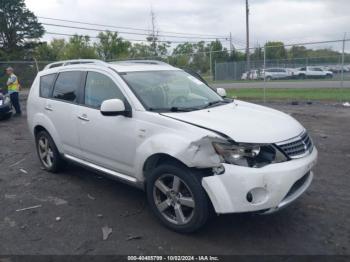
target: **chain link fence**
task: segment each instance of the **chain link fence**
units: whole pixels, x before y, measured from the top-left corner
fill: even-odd
[[[209,52],[207,51],[195,54],[182,54],[152,59],[161,60],[177,67],[189,69],[199,74],[215,88],[221,87],[225,88],[230,96],[237,96],[243,99],[259,101],[284,100],[291,101],[297,100],[308,101],[320,100],[341,102],[350,100],[350,53],[345,51],[349,40],[338,40],[316,45],[312,44],[266,46],[261,48],[251,49],[250,61],[249,65],[244,61],[233,61],[226,50],[226,56],[217,51]],[[6,85],[7,76],[3,72],[9,66],[13,67],[18,76],[22,88],[29,88],[34,80],[37,73],[50,63],[55,61],[0,61],[0,88]]]
[[[38,72],[42,70],[49,62],[45,62],[41,61],[40,62],[32,61],[0,61],[0,88],[4,88],[6,85],[7,77],[5,73],[6,67],[10,67],[14,68],[15,73],[18,77],[21,88],[30,88]]]

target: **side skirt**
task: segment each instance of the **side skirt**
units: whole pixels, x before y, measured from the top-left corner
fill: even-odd
[[[63,154],[64,158],[65,158],[72,161],[77,163],[83,166],[85,166],[94,170],[101,172],[119,180],[121,180],[126,182],[129,184],[133,184],[134,186],[138,186],[138,180],[135,178],[131,176],[127,175],[108,169],[89,162],[73,156],[67,154]]]

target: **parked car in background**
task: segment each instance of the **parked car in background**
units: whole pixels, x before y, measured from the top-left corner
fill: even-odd
[[[256,80],[260,79],[260,75],[259,70],[252,70],[248,72],[244,72],[242,75],[241,80]]]
[[[292,77],[292,72],[289,70],[291,69],[283,68],[268,68],[270,69],[262,70],[261,77],[261,79],[271,80],[282,79],[287,79]]]
[[[306,67],[299,68],[297,72],[296,71],[294,76],[295,76],[300,79],[313,78],[332,78],[333,76],[333,72],[324,70],[322,68],[318,67],[310,66],[308,66]]]
[[[322,69],[325,70],[330,71],[334,73],[341,73],[342,71],[342,66],[337,64],[338,65],[334,65],[326,66]],[[345,72],[350,72],[350,66],[348,65],[344,65],[343,70]]]
[[[2,94],[0,91],[0,120],[7,119],[11,117],[12,115],[12,107],[9,95],[6,94]]]

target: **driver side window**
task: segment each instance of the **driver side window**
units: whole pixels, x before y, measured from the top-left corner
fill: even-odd
[[[110,99],[114,99],[115,98],[120,99],[123,101],[125,100],[123,95],[120,90],[111,78],[103,74],[95,72],[88,72],[87,74],[85,87],[84,102],[87,106],[99,109],[103,101]]]

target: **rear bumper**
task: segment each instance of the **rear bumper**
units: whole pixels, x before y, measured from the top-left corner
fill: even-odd
[[[289,205],[304,193],[311,184],[313,177],[312,167],[316,164],[318,152],[315,147],[311,154],[302,158],[292,160],[287,162],[269,165],[262,168],[250,168],[226,164],[223,164],[225,170],[224,174],[205,177],[202,180],[202,185],[208,194],[217,214],[227,213],[250,212],[266,210],[265,213],[271,213]]]

